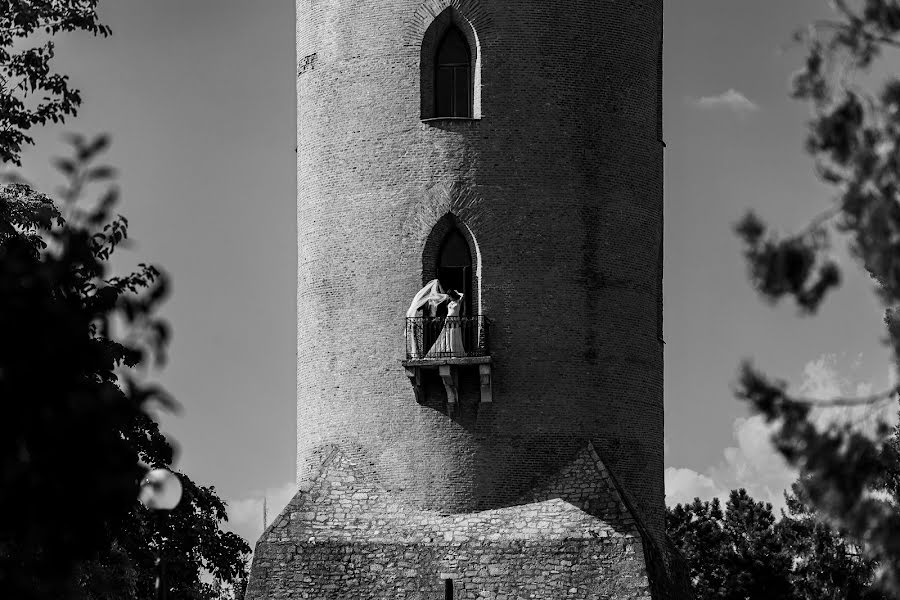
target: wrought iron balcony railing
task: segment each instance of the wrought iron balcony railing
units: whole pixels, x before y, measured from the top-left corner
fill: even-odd
[[[407,359],[439,359],[489,356],[488,340],[489,320],[483,315],[451,317],[406,317]]]

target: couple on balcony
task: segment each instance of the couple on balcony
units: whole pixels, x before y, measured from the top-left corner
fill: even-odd
[[[436,318],[439,305],[446,302],[447,314],[441,331],[423,358],[452,357],[464,357],[465,353],[462,336],[460,315],[462,308],[463,295],[455,290],[444,292],[438,279],[432,279],[415,296],[407,312],[407,335],[409,355],[416,358],[422,357],[420,347],[423,340],[424,325],[429,318],[418,319],[419,313],[427,311],[427,317]]]

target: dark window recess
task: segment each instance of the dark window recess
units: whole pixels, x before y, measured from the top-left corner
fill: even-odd
[[[443,242],[439,253],[437,269],[438,278],[444,291],[455,290],[460,293],[464,294],[462,316],[471,315],[472,299],[472,261],[468,243],[459,230],[455,228],[448,233]]]
[[[435,62],[436,66],[435,79],[435,108],[437,117],[471,117],[471,106],[472,102],[471,93],[471,59],[468,44],[460,30],[455,27],[451,27],[444,36],[438,47]]]
[[[454,595],[453,590],[453,579],[445,579],[445,600],[453,600]]]

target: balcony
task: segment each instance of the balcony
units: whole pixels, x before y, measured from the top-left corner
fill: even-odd
[[[489,320],[482,315],[466,317],[411,317],[406,319],[407,360],[430,360],[481,357],[489,356],[488,343]]]
[[[448,412],[452,415],[458,401],[458,369],[468,367],[478,368],[481,385],[481,403],[492,403],[491,380],[491,359],[489,349],[489,332],[490,320],[482,315],[463,317],[414,317],[406,318],[405,330],[406,340],[406,359],[402,363],[414,389],[417,401],[421,403],[425,402],[422,369],[437,369],[446,390]]]

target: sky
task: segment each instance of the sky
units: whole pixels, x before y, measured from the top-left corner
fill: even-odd
[[[173,278],[173,293],[162,310],[174,328],[169,364],[157,377],[182,404],[180,413],[161,415],[162,428],[179,445],[178,467],[203,485],[213,485],[230,506],[231,527],[254,543],[262,528],[262,497],[268,497],[270,519],[292,495],[295,457],[295,84],[294,5],[290,0],[243,1],[233,0],[101,0],[100,15],[115,33],[108,40],[75,34],[59,40],[56,64],[83,93],[84,103],[76,119],[36,132],[37,145],[26,152],[21,173],[46,193],[59,183],[49,165],[52,157],[65,154],[63,132],[113,135],[107,162],[119,168],[122,199],[117,209],[129,218],[134,247],[116,260],[121,271],[141,261],[161,265]],[[801,318],[793,305],[765,305],[750,288],[732,225],[749,207],[788,233],[828,206],[831,191],[817,183],[802,141],[808,109],[788,98],[789,75],[801,65],[802,53],[790,43],[793,30],[827,13],[824,0],[666,0],[665,78],[666,202],[665,209],[666,469],[667,503],[724,495],[732,487],[747,487],[755,497],[780,504],[782,491],[794,476],[770,449],[765,426],[730,393],[738,365],[744,358],[790,382],[794,391],[821,397],[877,390],[889,384],[888,353],[882,345],[881,312],[870,283],[836,245],[835,254],[845,267],[845,283],[814,318]]]

